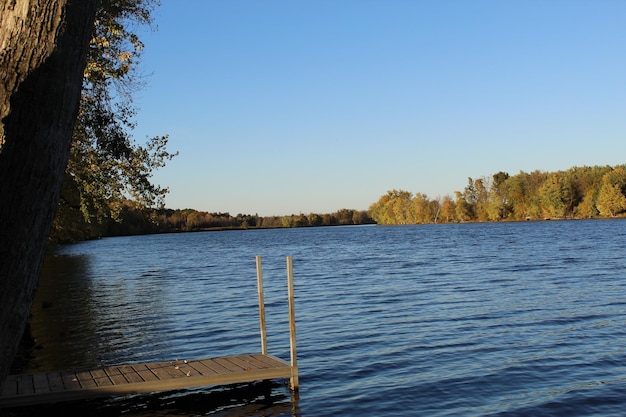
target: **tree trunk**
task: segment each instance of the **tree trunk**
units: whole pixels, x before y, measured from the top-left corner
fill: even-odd
[[[29,315],[58,198],[69,151],[73,126],[77,113],[87,50],[93,27],[97,0],[2,0],[0,7],[0,147],[0,388],[5,379]]]

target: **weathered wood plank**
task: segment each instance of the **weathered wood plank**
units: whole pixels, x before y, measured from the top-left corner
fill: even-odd
[[[232,363],[233,363],[241,368],[246,371],[250,371],[254,369],[265,369],[263,368],[258,368],[248,361],[247,361],[240,357],[229,357],[227,360]]]
[[[108,386],[113,385],[113,383],[104,370],[105,369],[97,369],[91,371],[91,376],[92,374],[93,379],[97,386]]]
[[[215,370],[207,366],[202,362],[204,361],[196,360],[198,361],[193,361],[189,362],[189,366],[193,368],[199,373],[204,376],[209,375],[214,375],[219,373],[215,371]]]
[[[254,369],[265,369],[271,366],[268,365],[268,364],[258,360],[252,355],[245,355],[238,357],[242,360],[245,361],[248,365],[249,366]]]
[[[177,362],[177,366],[180,371],[187,377],[200,376],[204,375],[203,374],[191,366],[190,367],[189,361],[184,361],[182,362]]]
[[[13,396],[17,395],[18,390],[17,383],[17,376],[15,375],[10,375],[5,381],[1,395],[2,396]]]
[[[77,390],[81,388],[80,384],[78,381],[74,372],[62,372],[60,375],[66,390]]]
[[[127,383],[139,383],[145,381],[141,377],[135,370],[132,366],[128,365],[124,366],[118,366],[117,368],[122,376],[129,382]]]
[[[206,359],[201,361],[202,364],[207,367],[213,370],[217,374],[226,374],[230,372],[229,370],[218,363],[213,359]]]
[[[98,386],[94,380],[92,374],[88,371],[81,371],[76,373],[76,378],[80,384],[82,388],[94,388]]]
[[[104,371],[111,380],[113,383],[113,385],[121,385],[125,384],[129,382],[122,374],[118,367],[108,367],[110,368],[105,368],[103,369]]]
[[[227,369],[231,372],[239,372],[246,369],[230,361],[227,358],[223,357],[221,358],[215,358],[214,361],[220,365]]]
[[[51,390],[49,382],[47,376],[48,375],[44,373],[40,373],[38,374],[34,374],[33,376],[34,392],[48,392]]]
[[[181,378],[185,375],[177,369],[175,369],[175,365],[171,362],[166,363],[162,363],[150,364],[145,365],[153,372],[159,376],[159,378],[163,380],[170,379]]]
[[[60,391],[64,390],[65,388],[62,377],[60,372],[50,372],[46,374],[46,376],[48,381],[49,389],[51,392]]]
[[[32,375],[23,374],[18,376],[17,381],[17,391],[18,395],[30,394],[34,393],[34,388],[33,379]]]
[[[269,365],[269,367],[275,367],[283,365],[288,365],[280,359],[274,356],[270,355],[260,355],[256,354],[258,355],[252,355],[254,358]]]
[[[156,381],[160,379],[159,377],[152,372],[146,364],[135,364],[137,365],[132,365],[132,369],[145,381]]]

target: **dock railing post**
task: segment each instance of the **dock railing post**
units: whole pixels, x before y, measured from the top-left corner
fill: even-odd
[[[256,256],[256,269],[257,273],[258,295],[259,310],[260,324],[261,344],[262,354],[268,354],[267,343],[266,323],[265,314],[264,298],[262,269],[262,265],[261,256]]]
[[[290,345],[291,367],[291,374],[290,385],[292,390],[298,390],[299,385],[298,374],[296,343],[296,341],[295,307],[293,277],[293,261],[291,256],[286,257],[287,269],[288,293],[289,326],[290,330]]]

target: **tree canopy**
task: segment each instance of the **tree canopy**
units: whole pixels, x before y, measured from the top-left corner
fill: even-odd
[[[427,195],[400,190],[389,191],[369,207],[370,215],[379,224],[409,224],[470,221],[490,221],[613,217],[626,216],[626,165],[615,166],[573,167],[565,171],[549,172],[535,171],[528,173],[522,171],[512,176],[504,172],[498,172],[492,176],[474,179],[468,177],[468,182],[463,191],[456,191],[454,199],[449,196],[430,200]]]
[[[142,85],[143,79],[138,70],[143,46],[139,36],[133,29],[153,26],[152,13],[159,3],[155,0],[103,0],[97,11],[95,30],[90,45],[84,76],[80,108],[72,139],[72,145],[53,231],[53,239],[60,241],[100,236],[115,223],[120,221],[120,215],[127,200],[146,207],[162,207],[168,189],[150,182],[153,171],[164,166],[175,155],[167,150],[168,135],[148,138],[143,145],[134,141],[132,134],[136,109],[133,104],[133,95]]]

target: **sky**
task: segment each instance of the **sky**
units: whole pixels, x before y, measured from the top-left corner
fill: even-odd
[[[626,2],[621,0],[443,0],[324,0],[308,1],[274,0],[163,0],[154,15],[157,30],[140,32],[145,46],[140,67],[148,84],[134,97],[138,110],[134,138],[140,143],[147,137],[169,134],[169,149],[180,154],[154,175],[153,181],[171,189],[166,199],[166,207],[264,216],[334,212],[343,208],[364,210],[393,188],[424,194],[433,199],[462,191],[470,178],[490,177],[497,172],[559,171],[578,166],[626,164]]]

